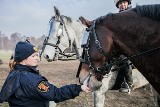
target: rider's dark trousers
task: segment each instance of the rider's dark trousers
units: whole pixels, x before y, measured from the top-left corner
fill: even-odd
[[[133,85],[132,71],[132,66],[130,61],[129,60],[125,62],[119,64],[119,67],[121,67],[120,71],[119,69],[120,73],[123,73],[124,79],[130,87]],[[121,56],[121,58],[124,58],[126,56]]]

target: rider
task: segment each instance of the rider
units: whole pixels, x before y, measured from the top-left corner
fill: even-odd
[[[119,12],[121,12],[125,10],[127,10],[131,8],[131,0],[116,0],[115,4],[116,2],[116,6],[119,10]]]
[[[26,42],[30,43],[31,42],[31,38],[29,37],[27,37],[25,41]]]
[[[119,91],[122,92],[126,92],[130,93],[133,83],[132,74],[132,66],[130,61],[129,60],[125,62],[124,62],[118,65],[122,67],[120,70],[120,72],[122,72],[124,76],[124,81],[121,85],[121,87]],[[131,8],[131,0],[117,0],[116,2],[116,6],[119,10],[119,12],[121,12]],[[120,56],[121,60],[122,59],[126,57],[123,55]]]

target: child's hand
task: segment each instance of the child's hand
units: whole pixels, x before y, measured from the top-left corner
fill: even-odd
[[[84,85],[81,85],[81,89],[87,93],[91,92],[91,90],[88,86]]]
[[[88,76],[83,83],[83,85],[81,85],[81,89],[87,93],[91,92],[91,88],[89,86],[89,76]]]

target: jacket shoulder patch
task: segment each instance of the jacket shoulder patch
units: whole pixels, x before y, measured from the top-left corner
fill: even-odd
[[[38,85],[37,89],[39,90],[37,91],[44,92],[48,92],[49,91],[49,87],[47,83],[45,81],[41,81]]]

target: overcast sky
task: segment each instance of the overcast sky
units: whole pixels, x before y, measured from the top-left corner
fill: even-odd
[[[110,12],[114,13],[119,11],[118,10],[115,6],[114,1],[115,0],[0,0],[0,29],[1,33],[7,35],[5,36],[9,36],[13,33],[17,32],[21,34],[21,35],[30,36],[35,36],[39,37],[43,35],[48,35],[49,25],[48,23],[52,15],[53,16],[54,15],[54,11],[53,6],[55,6],[60,10],[61,14],[65,15],[77,20],[79,16],[83,16],[88,19],[92,20],[103,15],[105,15]],[[160,4],[160,0],[132,0],[132,7],[135,7],[137,3],[138,4],[140,5],[147,4]]]

